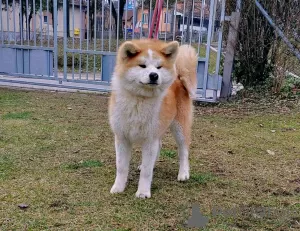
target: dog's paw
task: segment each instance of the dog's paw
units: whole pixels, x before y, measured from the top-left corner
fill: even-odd
[[[136,197],[139,198],[146,199],[147,198],[151,198],[151,192],[149,191],[140,191],[139,189],[136,193]]]
[[[110,192],[112,194],[118,193],[122,193],[125,189],[125,186],[116,184],[114,184],[111,189]]]
[[[189,177],[189,172],[187,171],[181,171],[183,172],[179,172],[178,177],[178,181],[187,181],[188,180],[190,176]]]

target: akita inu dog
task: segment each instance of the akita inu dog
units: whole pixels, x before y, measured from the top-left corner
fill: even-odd
[[[161,139],[169,126],[178,146],[179,162],[179,166],[178,181],[184,181],[189,179],[189,151],[190,137],[193,115],[193,110],[192,97],[195,93],[197,84],[196,72],[198,61],[198,57],[195,49],[187,45],[180,46],[176,41],[167,43],[157,40],[144,39],[140,40],[126,41],[119,47],[116,64],[112,79],[112,92],[109,104],[109,116],[110,124],[115,136],[116,164],[117,169],[115,182],[111,189],[111,193],[116,193],[123,192],[127,183],[132,146],[134,144],[138,144],[142,146],[142,162],[140,166],[140,176],[138,188],[136,196],[140,198],[151,198],[151,185],[153,174],[153,169],[161,148]]]

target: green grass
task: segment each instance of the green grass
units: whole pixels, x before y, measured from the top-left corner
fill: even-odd
[[[166,150],[162,149],[160,154],[161,156],[171,158],[175,158],[177,154],[176,151],[172,150]]]
[[[74,163],[65,165],[65,168],[70,169],[88,168],[99,167],[103,166],[101,165],[103,164],[99,161],[92,160],[89,160],[85,161],[81,161],[77,163]]]
[[[17,113],[8,113],[3,115],[2,118],[2,119],[6,120],[13,119],[27,119],[31,117],[31,112],[21,112]]]
[[[300,214],[300,195],[298,191],[300,171],[300,123],[299,107],[290,107],[283,102],[269,103],[244,99],[242,103],[234,103],[208,106],[202,105],[195,107],[190,154],[191,179],[183,184],[177,181],[178,161],[176,144],[169,131],[163,139],[162,156],[156,164],[152,187],[152,197],[146,201],[135,198],[139,175],[137,168],[141,161],[140,148],[135,148],[133,152],[128,184],[124,193],[116,195],[109,194],[115,175],[115,160],[114,139],[108,122],[107,107],[108,98],[97,94],[66,93],[10,90],[0,89],[0,230],[108,230],[200,230],[187,228],[187,221],[191,215],[192,204],[198,204],[203,215],[210,219],[204,230],[299,230]],[[249,210],[240,212],[234,217],[212,214],[215,207],[225,210],[235,208],[257,208],[264,207],[271,208],[274,212],[266,217],[261,218]],[[27,204],[28,208],[24,210],[17,207],[22,203]],[[293,211],[283,215],[277,211]],[[19,115],[25,112],[30,112],[30,116]],[[267,150],[273,151],[275,155],[268,154]]]
[[[0,180],[4,180],[5,179],[10,175],[13,170],[13,162],[12,158],[6,155],[2,154],[0,157]]]
[[[213,174],[209,173],[205,173],[201,174],[192,174],[190,178],[195,182],[201,184],[205,184],[211,181],[214,181],[215,180],[215,176]]]

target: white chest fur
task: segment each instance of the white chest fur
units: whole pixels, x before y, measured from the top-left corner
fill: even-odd
[[[161,98],[148,98],[132,96],[128,94],[116,94],[116,101],[114,107],[112,111],[110,122],[113,130],[117,136],[123,137],[127,139],[133,143],[140,143],[148,139],[152,139],[153,137],[157,136],[158,132],[159,120],[159,115],[161,103]]]

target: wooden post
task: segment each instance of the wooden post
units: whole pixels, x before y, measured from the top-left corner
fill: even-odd
[[[224,62],[224,66],[223,77],[222,86],[220,96],[221,99],[227,100],[231,93],[231,79],[233,67],[234,58],[234,54],[238,36],[238,32],[240,19],[240,12],[233,12],[231,16],[229,32],[226,50],[226,54]]]

